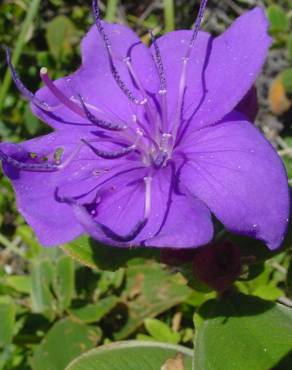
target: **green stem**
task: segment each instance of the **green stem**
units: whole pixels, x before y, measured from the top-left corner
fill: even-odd
[[[23,255],[21,251],[8,239],[2,234],[0,234],[0,244],[2,244],[5,248],[6,251],[10,251],[18,255],[23,257]]]
[[[108,0],[107,8],[105,18],[105,20],[109,22],[113,22],[115,20],[116,16],[117,8],[118,4],[118,0]]]
[[[164,0],[164,9],[165,27],[165,32],[169,32],[174,30],[175,28],[175,15],[174,4],[174,0]]]
[[[16,42],[13,54],[12,55],[12,62],[15,66],[17,65],[24,46],[25,45],[27,36],[32,22],[39,8],[40,2],[42,0],[32,0],[30,7],[27,13],[21,28],[21,31]],[[2,85],[0,89],[0,113],[3,109],[4,103],[6,95],[10,87],[11,82],[11,78],[9,70],[7,68]]]

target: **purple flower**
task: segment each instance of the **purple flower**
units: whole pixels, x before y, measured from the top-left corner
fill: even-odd
[[[230,28],[219,37],[214,38],[199,29],[206,3],[202,0],[199,14],[193,31],[183,30],[169,33],[152,42],[152,46],[148,49],[129,28],[119,25],[111,25],[101,21],[97,1],[92,1],[97,26],[91,29],[82,42],[82,66],[73,75],[52,82],[46,69],[41,69],[41,78],[46,86],[34,94],[28,91],[19,79],[8,57],[13,77],[19,89],[30,101],[34,114],[55,129],[51,134],[19,144],[1,143],[0,153],[5,173],[11,180],[16,192],[18,209],[33,228],[42,244],[49,246],[65,243],[85,233],[106,244],[122,246],[143,246],[182,248],[192,248],[208,243],[213,237],[212,212],[229,231],[246,235],[262,240],[272,249],[279,247],[285,235],[289,213],[289,199],[286,173],[281,161],[270,144],[248,119],[253,113],[245,109],[250,104],[240,104],[252,87],[265,59],[271,41],[267,33],[267,21],[262,8],[256,8],[237,19]]]

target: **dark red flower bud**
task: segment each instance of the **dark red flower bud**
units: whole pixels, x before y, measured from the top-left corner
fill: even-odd
[[[197,249],[193,261],[193,271],[196,278],[203,282],[218,292],[222,292],[229,288],[238,277],[241,270],[240,248],[227,241],[224,242],[210,245]]]

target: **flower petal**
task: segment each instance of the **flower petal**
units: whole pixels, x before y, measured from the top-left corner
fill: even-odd
[[[286,231],[289,214],[289,194],[286,173],[283,164],[274,149],[258,130],[238,113],[232,113],[221,122],[214,126],[202,129],[187,137],[182,145],[187,161],[181,172],[181,181],[189,190],[195,196],[202,200],[225,226],[229,230],[233,232],[247,235],[265,241],[270,249],[278,248],[283,240]]]
[[[191,128],[204,126],[216,122],[221,119],[237,105],[252,86],[265,60],[268,48],[271,40],[267,33],[268,24],[262,8],[256,8],[239,17],[220,37],[212,38],[203,32],[199,33],[190,58],[187,76],[187,83],[184,100],[183,116],[188,121],[191,117]],[[182,59],[186,52],[191,35],[191,31],[178,31],[169,33],[157,40],[162,56],[168,84],[168,106],[174,107],[170,113],[170,121],[175,111],[178,95],[178,89],[182,66]]]
[[[69,76],[55,81],[56,86],[68,97],[74,97],[78,105],[78,94],[82,95],[86,103],[90,104],[89,109],[100,118],[117,120],[122,122],[132,120],[133,109],[133,105],[118,86],[111,73],[109,60],[105,45],[94,25],[83,39],[81,46],[82,52],[82,66],[76,72]],[[108,24],[104,22],[104,27],[110,41],[113,58],[116,68],[122,80],[138,99],[143,99],[142,95],[130,75],[124,61],[125,57],[130,57],[133,68],[141,81],[145,89],[151,92],[159,91],[158,77],[155,65],[151,54],[149,50],[141,41],[134,32],[125,26]],[[68,128],[68,124],[77,126],[81,125],[85,126],[89,122],[63,106],[49,113],[44,111],[33,105],[32,109],[37,116],[51,125],[56,128]],[[59,102],[46,87],[38,91],[37,96],[52,106],[58,106]]]
[[[19,144],[2,143],[0,148],[5,154],[25,163],[42,163],[41,157],[48,157],[48,162],[53,163],[58,149],[64,150],[60,160],[64,163],[75,150],[76,155],[67,167],[57,172],[39,172],[21,171],[5,162],[3,166],[5,174],[11,179],[17,198],[17,206],[23,216],[35,231],[41,243],[46,246],[55,246],[70,241],[85,231],[77,220],[71,207],[67,204],[60,201],[57,192],[70,196],[79,196],[86,194],[81,198],[86,200],[86,195],[108,176],[112,175],[114,168],[112,161],[100,160],[89,148],[83,147],[78,154],[76,149],[80,140],[80,132],[73,130],[69,132],[62,131],[54,133]],[[120,161],[115,161],[116,168],[120,167]]]
[[[213,233],[213,226],[210,212],[206,206],[199,200],[189,195],[177,194],[173,194],[172,196],[170,209],[164,224],[157,236],[149,239],[145,242],[146,246],[164,248],[171,248],[175,249],[184,248],[192,248],[207,244],[212,239]]]

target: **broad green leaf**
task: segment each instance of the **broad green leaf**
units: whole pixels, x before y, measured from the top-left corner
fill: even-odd
[[[69,319],[64,319],[57,322],[49,331],[40,345],[35,349],[32,365],[33,370],[64,370],[67,365],[75,358],[84,352],[96,346],[101,338],[101,333],[99,328],[92,327],[72,321]]]
[[[119,331],[114,334],[115,339],[118,340],[126,338],[143,324],[145,318],[150,318],[155,317],[165,311],[185,301],[191,293],[191,289],[187,286],[184,278],[179,274],[172,274],[160,264],[154,263],[149,263],[144,265],[130,266],[127,270],[127,276],[125,288],[122,295],[122,302],[127,306],[128,317],[123,327]]]
[[[54,283],[54,289],[58,298],[58,303],[61,310],[62,311],[66,309],[70,306],[74,293],[74,279],[75,275],[74,268],[74,261],[70,257],[66,256],[61,256],[57,261],[56,265],[56,269]]]
[[[154,319],[148,318],[144,320],[145,327],[148,333],[155,339],[161,342],[176,344],[178,344],[180,340],[180,334],[176,332],[175,332],[167,325],[163,322],[157,319]]]
[[[115,307],[119,300],[117,297],[113,296],[111,297],[107,297],[103,299],[102,299],[96,303],[86,305],[82,307],[73,309],[70,309],[69,312],[71,314],[75,320],[78,320],[84,323],[91,323],[98,322]]]
[[[65,370],[192,370],[192,351],[184,347],[162,343],[129,341],[127,342],[118,342],[92,350],[73,361]]]
[[[33,266],[32,271],[32,288],[31,292],[32,304],[32,308],[33,312],[47,314],[51,319],[55,316],[53,312],[56,307],[56,303],[52,291],[54,275],[54,266],[50,260],[45,259],[37,261]]]
[[[214,370],[222,369],[227,370],[245,370],[249,369],[256,370],[278,369],[285,370],[291,369],[292,337],[292,309],[285,306],[258,298],[241,294],[235,294],[217,301],[213,300],[206,303],[199,309],[200,320],[194,321],[200,323],[197,327],[195,346],[195,369]]]
[[[72,46],[74,42],[74,38],[76,34],[76,30],[74,25],[68,17],[61,15],[54,18],[47,26],[46,37],[50,51],[54,58],[58,61],[64,57],[72,52]]]
[[[10,344],[12,341],[14,329],[15,319],[15,305],[13,304],[0,304],[0,348]]]
[[[289,19],[283,8],[277,5],[272,5],[268,7],[267,12],[270,24],[270,28],[271,32],[284,32],[289,30]]]
[[[64,251],[80,263],[96,270],[116,270],[127,265],[131,261],[141,258],[159,258],[159,252],[157,249],[145,248],[134,248],[130,249],[116,248],[100,244],[87,236],[83,236],[66,245],[63,248]]]

